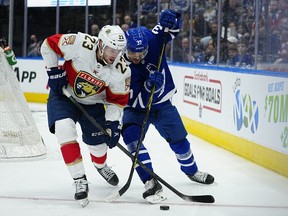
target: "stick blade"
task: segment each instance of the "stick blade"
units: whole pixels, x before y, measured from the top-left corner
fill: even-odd
[[[184,200],[189,201],[195,202],[208,203],[213,203],[215,202],[215,198],[211,195],[198,195],[200,196],[195,195],[193,196],[188,196],[182,197]]]
[[[121,196],[119,192],[120,191],[115,191],[111,193],[109,193],[111,194],[107,196],[105,200],[107,202],[112,202],[116,200]]]

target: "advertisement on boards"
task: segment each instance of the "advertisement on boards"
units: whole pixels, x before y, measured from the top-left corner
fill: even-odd
[[[182,115],[188,118],[213,127],[242,138],[283,153],[288,154],[288,78],[257,74],[238,72],[231,72],[223,70],[211,70],[199,68],[189,68],[185,69],[175,66],[171,67],[177,89],[177,93],[173,100],[173,102],[177,107]]]

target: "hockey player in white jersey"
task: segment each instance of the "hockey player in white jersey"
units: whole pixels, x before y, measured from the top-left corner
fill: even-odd
[[[120,122],[123,112],[123,108],[128,102],[128,96],[129,92],[131,71],[122,55],[122,52],[126,45],[126,41],[124,33],[119,26],[113,26],[107,25],[100,30],[98,38],[83,33],[73,34],[56,34],[46,38],[41,47],[41,53],[47,68],[48,78],[48,83],[50,90],[47,108],[49,128],[50,132],[55,134],[60,145],[63,158],[74,181],[76,189],[75,200],[80,200],[83,206],[88,205],[88,184],[77,137],[76,122],[80,124],[82,131],[82,136],[83,142],[87,145],[90,152],[92,162],[102,177],[110,184],[114,186],[118,185],[119,179],[115,173],[106,163],[108,146],[110,148],[115,147],[119,140],[121,127]],[[111,132],[111,137],[106,136],[87,120],[77,108],[62,92],[63,87],[81,104],[88,114],[94,118],[105,130]],[[59,67],[59,56],[65,60],[63,65]]]

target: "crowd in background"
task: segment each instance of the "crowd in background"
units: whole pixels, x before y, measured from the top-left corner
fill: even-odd
[[[244,68],[253,68],[255,61],[255,42],[258,42],[257,62],[277,64],[282,63],[288,63],[288,0],[278,0],[260,1],[259,6],[259,37],[255,40],[255,1],[228,1],[229,5],[225,4],[226,0],[222,3],[221,20],[221,26],[218,25],[218,20],[217,1],[213,0],[195,2],[193,9],[193,17],[191,21],[190,14],[188,10],[181,12],[184,19],[180,36],[175,41],[173,53],[173,61],[191,63],[196,63],[215,64],[217,57],[216,51],[218,39],[218,30],[220,27],[220,52],[219,61],[221,65],[232,66]],[[190,38],[192,38],[191,44],[193,48],[189,51]],[[192,32],[190,32],[190,26],[192,23]]]
[[[150,29],[154,27],[158,20],[159,11],[169,7],[182,14],[183,21],[181,31],[178,37],[170,44],[166,48],[166,55],[170,61],[175,62],[194,64],[218,65],[232,67],[236,67],[252,69],[255,68],[255,64],[266,64],[279,65],[288,63],[288,0],[222,0],[220,6],[218,0],[209,0],[205,1],[195,0],[176,0],[172,1],[168,0],[146,0],[134,1],[130,0],[127,8],[127,1],[117,1],[116,23],[125,31],[138,25],[145,26]],[[100,28],[107,24],[112,24],[114,16],[111,15],[111,8],[107,7],[108,13],[103,8],[97,9],[91,9],[91,15],[89,14],[89,34],[97,36]],[[33,57],[39,55],[39,48],[43,38],[54,33],[54,29],[49,29],[48,23],[45,34],[36,32],[37,28],[31,27],[29,33],[30,40],[27,44],[27,51],[26,56]],[[76,17],[82,9],[75,9],[62,7],[61,10],[62,19],[61,17],[60,33],[83,31],[83,19],[81,26],[76,26],[80,20],[76,18],[77,22],[72,20],[65,22],[68,18],[67,10],[77,10],[78,13],[73,13]],[[259,6],[258,35],[256,33],[256,6]],[[34,20],[29,24],[35,26]],[[45,19],[41,24],[45,27]],[[220,9],[220,23],[218,15]],[[43,13],[46,9],[41,9]],[[140,2],[140,6],[136,4]]]

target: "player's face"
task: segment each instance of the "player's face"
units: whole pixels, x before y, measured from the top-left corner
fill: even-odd
[[[132,62],[132,63],[137,64],[139,64],[142,59],[146,56],[147,52],[148,51],[138,52],[132,52],[128,51],[127,53],[129,58]]]
[[[103,53],[104,53],[103,57],[105,61],[109,64],[113,64],[113,63],[118,55],[122,50],[118,50],[108,47],[107,45],[104,49]]]

